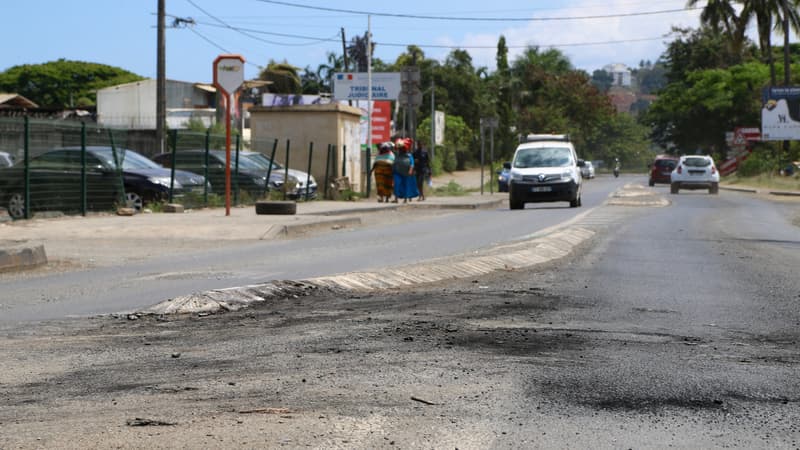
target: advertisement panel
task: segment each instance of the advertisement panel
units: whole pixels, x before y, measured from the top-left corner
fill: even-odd
[[[372,118],[372,143],[382,143],[391,139],[391,101],[373,101]]]
[[[766,87],[762,92],[762,140],[768,141],[793,140],[800,140],[800,87],[796,86],[786,87]]]
[[[335,73],[333,79],[333,97],[337,100],[368,100],[368,92],[369,80],[368,73],[360,72],[352,72],[348,73]],[[372,73],[372,100],[397,100],[401,90],[401,74],[398,72],[380,72],[378,73]]]
[[[435,145],[444,145],[445,135],[445,112],[436,110],[434,114],[435,136]]]

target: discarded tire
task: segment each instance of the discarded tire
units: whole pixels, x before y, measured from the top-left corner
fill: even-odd
[[[292,215],[296,214],[296,202],[292,201],[257,201],[255,204],[255,210],[257,215],[279,214],[286,215]]]

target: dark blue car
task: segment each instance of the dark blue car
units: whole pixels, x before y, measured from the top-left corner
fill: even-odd
[[[509,192],[509,183],[511,164],[510,162],[504,162],[502,169],[497,171],[498,177],[498,192]]]

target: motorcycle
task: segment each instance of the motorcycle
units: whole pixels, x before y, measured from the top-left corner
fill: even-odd
[[[619,177],[620,172],[620,168],[619,165],[615,165],[614,169],[613,170],[613,174],[615,178]]]

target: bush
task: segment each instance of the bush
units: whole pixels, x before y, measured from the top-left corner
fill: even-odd
[[[774,160],[766,154],[758,152],[753,152],[747,159],[740,163],[737,171],[739,176],[746,177],[756,176],[765,173],[772,173],[777,170],[777,166]]]

